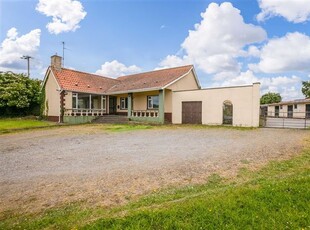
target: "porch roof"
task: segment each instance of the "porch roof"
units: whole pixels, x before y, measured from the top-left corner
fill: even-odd
[[[136,74],[124,76],[119,77],[115,79],[98,75],[83,72],[64,68],[58,70],[50,66],[50,68],[54,75],[58,83],[60,88],[65,90],[72,91],[89,93],[106,94],[112,93],[111,94],[141,91],[160,89],[164,88],[168,85],[172,83],[182,77],[193,69],[193,65],[184,66],[158,70]]]

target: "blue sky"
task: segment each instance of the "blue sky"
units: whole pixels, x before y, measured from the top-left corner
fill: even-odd
[[[66,42],[65,67],[112,77],[132,73],[193,63],[202,86],[206,87],[249,84],[258,81],[262,84],[262,94],[269,91],[281,93],[284,99],[303,98],[300,88],[302,80],[310,80],[310,0],[292,1],[286,4],[272,0],[240,0],[228,1],[186,0],[181,1],[173,0],[164,1],[146,0],[133,1],[117,0],[102,1],[52,0],[33,0],[17,1],[0,0],[0,71],[26,72],[26,61],[19,58],[23,55],[29,55],[35,58],[31,60],[31,76],[42,79],[45,71],[50,63],[50,56],[56,53],[62,55],[62,41]]]

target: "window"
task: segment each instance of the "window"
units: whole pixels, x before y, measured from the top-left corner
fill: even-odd
[[[283,109],[283,107],[284,106],[280,105],[280,109]]]
[[[73,93],[72,96],[72,109],[77,109],[78,101],[78,94],[77,93]]]
[[[100,98],[102,98],[98,95],[92,95],[91,98],[91,107],[92,109],[96,109],[96,110],[100,109]]]
[[[90,109],[90,95],[88,94],[79,94],[78,97],[78,108],[81,109]]]
[[[297,109],[298,106],[296,105],[298,104],[294,104],[294,109]]]
[[[157,95],[155,96],[148,96],[147,99],[147,109],[158,109],[159,107],[159,96]]]
[[[128,108],[128,98],[127,97],[125,98],[126,97],[121,97],[120,100],[120,109],[123,110],[129,109]]]

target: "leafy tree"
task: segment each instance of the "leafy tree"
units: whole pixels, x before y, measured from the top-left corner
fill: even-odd
[[[310,81],[303,81],[302,84],[302,92],[306,98],[310,97]]]
[[[17,74],[11,72],[7,72],[3,73],[0,73],[0,115],[28,115],[30,114],[35,115],[39,114],[33,114],[34,110],[38,110],[41,100],[41,81],[35,79],[31,79],[27,77],[23,74]]]
[[[282,98],[280,94],[279,93],[275,93],[269,92],[265,94],[261,97],[260,102],[262,104],[268,104],[281,102]]]

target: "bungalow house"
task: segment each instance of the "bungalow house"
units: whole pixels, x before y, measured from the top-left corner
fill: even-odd
[[[249,86],[203,89],[202,91],[193,66],[191,65],[159,70],[119,77],[115,79],[78,71],[70,69],[62,68],[61,57],[54,54],[51,58],[51,66],[47,69],[43,84],[45,92],[45,114],[49,120],[60,122],[79,123],[88,122],[99,116],[105,116],[110,114],[127,116],[129,120],[135,121],[159,123],[177,123],[220,124],[228,124],[242,126],[258,126],[259,116],[259,82]]]
[[[45,94],[45,112],[49,120],[63,122],[83,122],[90,121],[96,117],[109,114],[125,115],[132,120],[137,121],[145,121],[162,123],[172,121],[172,91],[179,90],[186,90],[199,89],[200,87],[196,74],[192,65],[149,72],[119,77],[115,79],[69,69],[62,68],[61,60],[60,56],[55,55],[51,57],[51,65],[48,69],[44,80]]]

